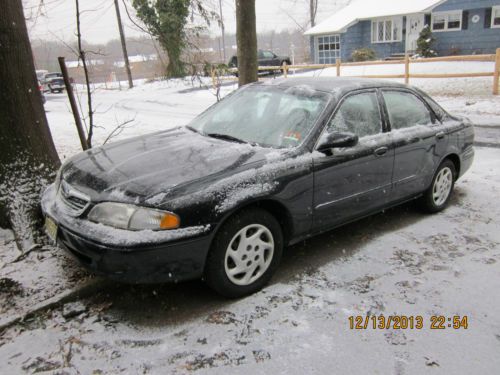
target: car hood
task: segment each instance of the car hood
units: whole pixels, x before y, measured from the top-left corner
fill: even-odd
[[[181,187],[202,188],[207,184],[263,161],[267,154],[276,150],[237,143],[206,137],[185,128],[175,129],[134,138],[89,150],[71,159],[64,165],[61,173],[63,180],[76,189],[90,196],[94,202],[105,201],[121,201],[139,203],[150,198],[173,190],[182,191]]]

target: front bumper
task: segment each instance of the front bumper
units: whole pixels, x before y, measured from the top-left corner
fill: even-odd
[[[183,240],[172,243],[159,244],[129,249],[125,248],[119,249],[106,246],[102,244],[96,243],[70,231],[66,227],[58,227],[57,242],[84,266],[88,270],[95,274],[103,276],[117,281],[129,283],[149,283],[174,282],[202,278],[205,262],[210,244],[210,236],[204,236],[199,238]]]
[[[117,281],[129,283],[149,283],[174,282],[198,278],[202,276],[212,237],[208,226],[203,230],[192,230],[186,229],[164,233],[147,231],[137,232],[123,231],[97,224],[91,223],[86,220],[71,218],[67,217],[58,206],[55,189],[51,185],[42,197],[42,210],[45,216],[49,217],[57,223],[57,243],[81,263],[84,268],[94,273]]]

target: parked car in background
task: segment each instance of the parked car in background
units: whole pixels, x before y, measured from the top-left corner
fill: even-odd
[[[258,50],[258,66],[282,66],[286,63],[287,65],[291,65],[291,61],[289,57],[285,56],[279,56],[275,54],[271,51],[265,50]],[[237,56],[232,56],[228,64],[228,68],[237,68],[238,66]],[[276,70],[270,70],[269,73],[274,73]],[[235,72],[236,77],[238,72]]]
[[[47,81],[46,85],[48,89],[51,93],[59,92],[60,94],[65,88],[65,86],[63,78],[57,77],[56,78],[52,78]]]
[[[41,94],[42,99],[42,103],[45,104],[46,102],[46,98],[44,93],[43,86],[38,79],[37,84],[38,82],[38,88]]]
[[[50,80],[50,79],[57,78],[63,78],[63,77],[62,73],[56,72],[53,72],[45,74],[44,79],[46,82]]]
[[[63,78],[62,73],[56,72],[51,72],[46,74],[41,82],[44,88],[45,93],[46,92],[50,91],[48,84],[52,79],[57,78]]]
[[[45,75],[49,73],[48,72],[47,70],[36,70],[36,73],[37,79],[41,84],[45,79]]]
[[[372,80],[318,77],[282,79],[248,85],[236,91],[201,114],[188,125],[91,149],[68,160],[61,168],[54,183],[43,193],[42,204],[48,234],[91,271],[119,280],[132,283],[171,282],[201,278],[223,296],[237,297],[256,292],[268,282],[279,264],[284,247],[410,200],[419,199],[420,207],[431,213],[443,210],[450,201],[455,181],[469,169],[473,160],[474,131],[471,121],[449,114],[423,92],[405,85]]]

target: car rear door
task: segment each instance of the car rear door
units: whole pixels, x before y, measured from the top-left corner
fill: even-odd
[[[322,137],[331,132],[349,132],[358,135],[359,143],[353,147],[332,149],[328,156],[315,151],[313,156],[314,166],[314,216],[313,225],[316,230],[321,230],[336,226],[346,221],[370,212],[382,206],[387,202],[391,187],[392,170],[394,162],[394,154],[393,143],[384,123],[377,90],[364,90],[354,92],[343,98],[325,129]]]
[[[382,94],[384,101],[384,111],[387,117],[387,122],[390,127],[395,151],[392,200],[399,200],[420,193],[426,189],[430,178],[433,174],[446,149],[447,143],[447,138],[441,124],[432,110],[417,94],[410,90],[383,89]]]

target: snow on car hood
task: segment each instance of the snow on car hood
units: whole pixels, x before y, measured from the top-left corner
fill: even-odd
[[[196,184],[203,188],[210,181],[214,181],[214,177],[222,178],[266,158],[266,155],[276,150],[243,144],[233,143],[203,136],[184,128],[177,128],[166,131],[134,138],[89,150],[71,159],[63,166],[62,178],[73,187],[89,195],[93,201],[129,201],[138,202],[148,197],[155,196],[179,186]]]

